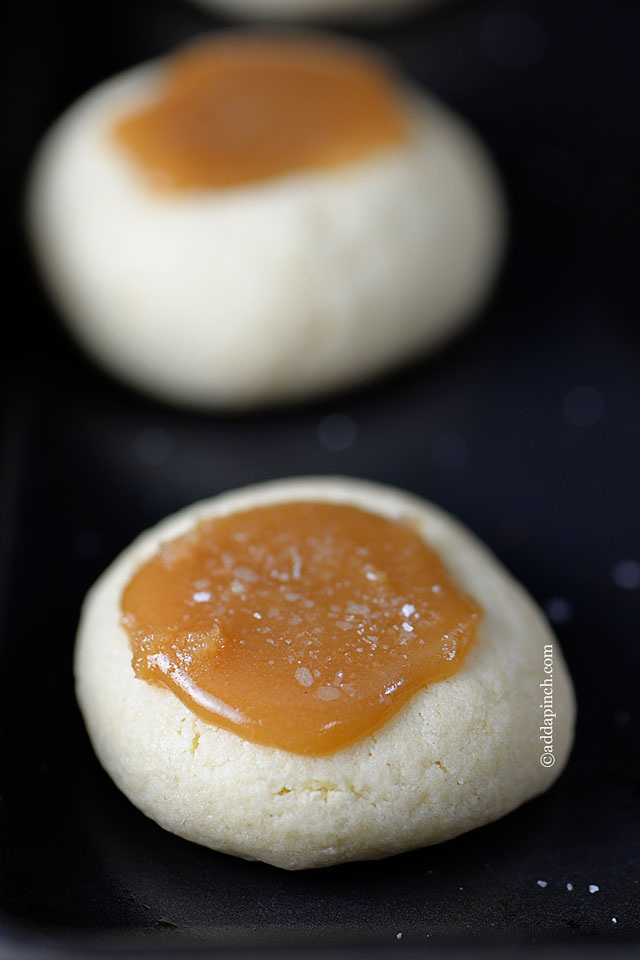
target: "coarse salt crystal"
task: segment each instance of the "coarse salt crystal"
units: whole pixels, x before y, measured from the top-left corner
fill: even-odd
[[[316,691],[316,697],[322,700],[329,701],[337,699],[341,697],[341,690],[328,686],[321,686]]]
[[[199,602],[197,603],[207,602],[211,600],[211,593],[207,591],[199,591],[195,593],[194,592],[193,597],[194,601]]]
[[[294,674],[295,678],[300,685],[307,687],[313,685],[314,679],[310,670],[305,667],[299,667]]]

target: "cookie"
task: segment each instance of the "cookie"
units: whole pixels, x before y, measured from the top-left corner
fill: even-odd
[[[75,661],[78,698],[97,756],[118,786],[140,810],[174,833],[215,850],[292,869],[319,867],[352,860],[378,858],[442,841],[500,817],[548,788],[563,769],[572,744],[575,707],[571,682],[558,643],[535,603],[468,530],[433,504],[395,489],[347,478],[304,478],[271,482],[224,494],[187,508],[139,537],[109,568],[88,594],[80,620]],[[193,533],[219,520],[236,524],[240,543],[250,511],[327,504],[392,523],[402,536],[416,535],[442,567],[434,584],[424,579],[398,586],[397,552],[388,551],[389,567],[362,554],[362,571],[388,578],[399,598],[387,626],[375,631],[375,642],[409,650],[401,641],[417,632],[432,586],[459,593],[467,640],[449,674],[393,702],[391,684],[380,693],[392,707],[346,745],[321,743],[305,754],[303,744],[289,742],[288,748],[256,740],[255,730],[243,736],[244,704],[226,699],[226,726],[206,719],[176,693],[179,670],[169,684],[139,677],[134,670],[132,637],[142,614],[129,592],[164,550],[163,567],[178,569],[191,550]],[[311,699],[328,685],[335,691],[327,705],[360,696],[357,659],[343,653],[343,664],[335,662],[335,678],[326,682],[312,660],[291,664],[291,674]],[[304,583],[291,608],[300,619],[299,637],[308,629],[304,600],[314,596],[293,556],[289,580],[276,580],[284,593]],[[239,602],[267,575],[255,550],[252,570],[235,567],[226,584]],[[344,631],[345,635],[371,617],[360,596]],[[220,585],[196,583],[192,607],[208,603]],[[450,657],[457,638],[442,636],[442,663]],[[288,726],[295,728],[304,714],[299,705],[293,707]],[[228,653],[242,663],[239,631]],[[264,666],[263,699],[269,708],[269,668]],[[332,562],[330,550],[316,575],[324,577]],[[395,679],[407,677],[407,661],[400,660]],[[372,644],[373,627],[368,622],[362,644]],[[342,543],[342,532],[331,527],[335,544]],[[344,617],[338,598],[335,624]],[[146,652],[161,667],[158,651]],[[204,565],[202,577],[210,576],[213,566]],[[366,594],[373,606],[380,592]],[[281,563],[276,576],[286,575]]]
[[[471,320],[483,303],[496,275],[504,240],[504,209],[498,179],[484,149],[464,123],[432,96],[405,83],[372,50],[324,36],[228,33],[108,80],[72,106],[46,137],[35,162],[29,188],[28,217],[33,248],[47,286],[70,330],[96,361],[125,382],[164,401],[205,409],[258,407],[316,397],[360,383],[429,352]]]
[[[388,21],[403,16],[418,7],[436,6],[440,0],[194,0],[198,5],[210,10],[218,10],[230,16],[263,20],[278,19],[298,21],[350,21],[360,20],[367,22]]]

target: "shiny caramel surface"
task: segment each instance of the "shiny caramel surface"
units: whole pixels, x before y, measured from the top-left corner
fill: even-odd
[[[332,167],[356,161],[379,149],[400,142],[407,137],[406,119],[394,82],[385,66],[366,53],[329,39],[237,33],[198,43],[175,55],[166,66],[162,88],[155,103],[118,120],[113,130],[118,141],[149,176],[150,182],[159,189],[222,188],[272,178],[292,172]]]
[[[332,753],[376,731],[419,689],[456,673],[476,635],[481,609],[455,586],[437,554],[426,545],[409,523],[392,521],[351,506],[314,502],[292,502],[261,507],[201,522],[185,536],[162,545],[156,555],[135,573],[122,596],[122,620],[131,641],[134,672],[143,680],[166,685],[198,716],[252,741],[311,756]]]

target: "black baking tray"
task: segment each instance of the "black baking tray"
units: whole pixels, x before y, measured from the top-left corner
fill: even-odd
[[[636,4],[534,1],[451,3],[396,24],[347,32],[376,42],[396,57],[416,82],[429,85],[483,133],[505,180],[511,214],[510,250],[497,291],[475,326],[440,353],[365,388],[312,405],[239,416],[198,415],[152,403],[105,376],[72,344],[40,287],[19,224],[26,167],[38,138],[62,108],[98,80],[221,23],[180,0],[40,3],[14,8],[5,51],[8,137],[4,180],[12,226],[3,236],[4,262],[9,265],[3,338],[2,579],[0,850],[0,956],[275,955],[280,948],[294,955],[383,956],[398,951],[431,956],[632,956],[640,943],[639,735],[640,589],[634,585],[640,558],[640,346],[637,322],[638,140],[636,99],[640,21]],[[195,499],[266,478],[314,473],[349,474],[397,485],[432,499],[457,515],[482,537],[550,614],[575,679],[579,708],[576,745],[566,772],[549,792],[498,822],[442,845],[380,861],[295,874],[213,853],[167,834],[132,807],[98,766],[72,694],[71,657],[79,606],[88,586],[140,530]]]

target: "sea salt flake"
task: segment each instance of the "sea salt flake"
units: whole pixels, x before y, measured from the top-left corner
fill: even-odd
[[[542,888],[546,888],[548,884],[547,885],[547,881],[541,880],[537,880],[537,885],[541,887]]]
[[[211,593],[207,591],[202,590],[197,592],[193,594],[193,600],[199,603],[207,602],[211,600]]]
[[[358,604],[350,601],[347,605],[347,610],[349,614],[356,615],[365,615],[369,614],[370,610],[368,606],[363,604]]]
[[[327,701],[335,700],[341,697],[341,690],[334,687],[326,686],[322,686],[317,689],[315,695],[320,699]]]
[[[592,894],[598,892],[599,892],[600,889],[598,885],[594,884],[590,884],[588,888],[590,893]]]
[[[314,681],[313,675],[309,669],[305,667],[299,667],[294,674],[295,678],[299,684],[305,687],[309,687],[313,685]]]
[[[415,613],[415,607],[413,604],[405,603],[402,608],[402,612],[403,616],[408,617]]]

